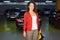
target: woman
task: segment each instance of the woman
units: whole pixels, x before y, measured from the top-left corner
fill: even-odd
[[[36,4],[33,2],[29,2],[27,5],[27,10],[24,15],[24,24],[23,31],[24,29],[23,34],[23,36],[28,38],[26,39],[28,40],[37,40],[38,34],[38,24],[39,20],[38,17],[38,13],[36,11]]]

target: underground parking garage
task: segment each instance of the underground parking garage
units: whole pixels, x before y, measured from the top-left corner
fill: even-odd
[[[0,36],[0,40],[25,40],[24,36],[23,35],[24,14],[26,12],[26,6],[29,1],[32,1],[32,0],[0,0],[0,34],[1,36]],[[41,40],[60,40],[59,36],[60,37],[60,5],[59,4],[60,1],[59,0],[33,0],[36,3],[36,6],[37,6],[38,17],[39,16],[39,18],[41,18],[41,22],[39,22],[39,26],[42,28],[42,31],[41,34],[42,34],[42,36],[41,35],[42,39]],[[42,36],[43,36],[43,37]],[[40,40],[40,39],[39,40]]]

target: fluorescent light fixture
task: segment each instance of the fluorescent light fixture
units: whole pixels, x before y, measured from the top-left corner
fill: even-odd
[[[31,2],[29,1],[23,1],[26,2]]]
[[[2,1],[5,2],[11,2],[9,1]]]
[[[48,3],[54,2],[52,1],[44,1]]]

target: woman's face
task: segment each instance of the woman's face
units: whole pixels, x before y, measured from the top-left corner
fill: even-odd
[[[32,3],[30,3],[29,7],[30,8],[28,9],[33,11],[34,9],[34,4]]]

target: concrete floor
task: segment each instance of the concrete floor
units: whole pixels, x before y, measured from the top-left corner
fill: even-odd
[[[19,32],[15,32],[18,30],[16,30],[15,21],[11,21],[5,20],[7,19],[3,16],[0,16],[0,40],[25,40],[25,39],[22,34],[23,34],[21,29]],[[50,25],[49,20],[49,18],[45,16],[43,16],[42,19],[42,26],[41,24],[42,29],[42,33],[44,37],[43,40],[60,40],[60,29],[58,29],[54,28],[54,25]]]

